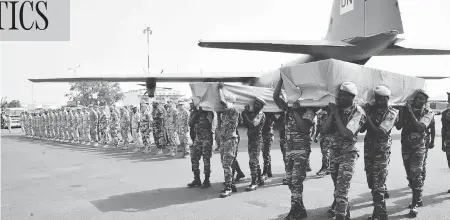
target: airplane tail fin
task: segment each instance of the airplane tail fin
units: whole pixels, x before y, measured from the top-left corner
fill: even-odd
[[[343,40],[355,37],[364,37],[391,31],[397,31],[399,34],[403,34],[403,28],[398,0],[334,0],[332,8],[331,16],[328,31],[325,40]]]

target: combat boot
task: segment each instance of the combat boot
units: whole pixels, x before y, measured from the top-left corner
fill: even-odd
[[[264,164],[264,166],[262,176],[263,180],[267,180],[268,179],[267,170],[267,164]]]
[[[258,188],[258,184],[256,182],[257,177],[256,176],[252,176],[252,180],[250,184],[246,189],[248,191],[253,191],[257,189]]]
[[[288,185],[288,183],[286,178],[283,178],[282,184],[284,185]]]
[[[327,210],[327,216],[330,218],[335,217],[335,210],[336,204],[336,200],[334,200],[330,208],[330,209]]]
[[[291,204],[291,210],[288,215],[288,216],[285,217],[285,220],[300,220],[306,218],[307,216],[306,210],[303,204],[303,202],[299,203],[295,203]]]
[[[418,204],[418,202],[420,199],[420,192],[415,190],[413,190],[413,195],[412,202],[409,206],[410,209],[409,216],[414,218],[415,217],[417,216],[418,212],[417,208]]]
[[[231,195],[232,194],[232,190],[231,187],[225,187],[221,192],[219,196],[221,197],[219,198],[225,198]]]
[[[199,174],[195,174],[194,176],[194,180],[191,183],[187,184],[188,188],[200,187],[202,184],[200,179],[200,175]]]
[[[203,188],[207,188],[211,187],[210,180],[209,181],[210,175],[211,174],[205,174],[205,178],[203,183],[201,187]]]
[[[243,178],[245,178],[245,177],[244,173],[240,172],[238,172],[236,176],[236,177],[235,181],[239,181]]]
[[[316,175],[326,175],[327,168],[325,163],[323,162],[322,161],[322,166],[318,172],[317,171]]]
[[[258,173],[258,186],[263,186],[264,184],[264,180],[261,174],[261,169],[259,168],[257,169]]]

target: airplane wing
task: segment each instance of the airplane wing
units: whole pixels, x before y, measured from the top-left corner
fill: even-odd
[[[317,54],[321,54],[320,52],[327,48],[346,47],[353,47],[354,45],[345,42],[339,41],[333,41],[322,40],[318,41],[201,41],[197,44],[201,47],[209,48],[232,49],[244,50],[263,51],[273,52],[294,53],[308,54],[312,55]]]
[[[432,46],[414,45],[409,43],[403,39],[400,39],[397,41],[392,45],[387,48],[383,51],[376,55],[374,56],[398,56],[419,55],[450,55],[450,47],[446,48],[442,48],[438,46]]]
[[[221,73],[183,74],[169,74],[165,73],[160,75],[154,75],[120,76],[108,76],[86,77],[71,77],[49,78],[38,78],[30,79],[28,80],[35,83],[52,82],[73,82],[96,81],[121,82],[144,82],[148,81],[163,82],[225,82],[246,82],[254,79],[258,77],[262,73]]]

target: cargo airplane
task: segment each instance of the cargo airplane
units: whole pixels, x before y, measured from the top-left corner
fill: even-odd
[[[403,27],[398,0],[334,0],[327,33],[323,40],[307,41],[241,41],[237,42],[225,41],[199,41],[198,46],[206,48],[215,48],[288,53],[304,55],[284,65],[289,66],[329,59],[335,59],[353,63],[363,65],[373,56],[397,56],[420,55],[450,55],[450,49],[425,47],[417,48],[409,46],[403,39],[397,36],[403,33]],[[265,87],[274,87],[279,79],[279,69],[263,73],[240,73],[235,76],[225,73],[174,74],[129,76],[115,76],[63,78],[50,78],[28,79],[32,82],[65,82],[88,81],[133,82],[145,82],[148,96],[153,97],[157,82],[241,82],[250,86]],[[446,77],[416,76],[425,79],[441,79]]]

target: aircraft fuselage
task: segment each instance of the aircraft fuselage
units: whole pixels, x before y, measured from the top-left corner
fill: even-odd
[[[321,55],[304,55],[283,65],[284,66],[292,66],[312,62],[328,59],[335,59],[348,62],[360,64],[364,64],[373,56],[381,52],[396,41],[397,37],[397,33],[387,33],[365,38],[355,38],[345,41],[355,46],[351,47],[341,47],[327,48],[325,52]],[[260,87],[266,87],[275,88],[278,82],[280,75],[279,69],[272,70],[264,74],[254,81],[250,83],[250,85]]]

